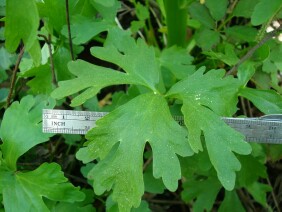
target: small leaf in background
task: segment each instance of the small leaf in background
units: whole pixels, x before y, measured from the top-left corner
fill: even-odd
[[[216,170],[220,181],[227,190],[233,190],[235,183],[235,171],[239,171],[241,167],[240,163],[233,152],[244,155],[251,153],[251,148],[249,144],[244,141],[244,136],[239,133],[227,125],[221,120],[220,116],[231,116],[236,112],[237,94],[240,84],[237,80],[231,77],[221,78],[225,75],[223,70],[212,70],[203,75],[205,69],[200,69],[189,77],[177,83],[168,91],[167,96],[170,97],[174,97],[183,100],[182,112],[184,116],[184,120],[189,132],[188,140],[194,152],[203,151],[201,140],[201,132],[203,132],[207,149],[211,162]]]
[[[241,1],[237,1],[239,2],[237,3],[234,10],[233,15],[239,17],[250,18],[252,15],[254,8],[258,2],[260,0],[245,0]]]
[[[195,35],[195,39],[198,46],[202,48],[204,50],[209,50],[211,49],[219,43],[220,39],[220,33],[216,31],[208,29],[209,28],[201,27],[200,29],[196,31]]]
[[[5,39],[6,37],[5,45],[8,51],[15,52],[19,45],[22,39],[26,50],[29,50],[34,44],[37,38],[37,30],[39,26],[39,16],[35,0],[22,0],[20,1],[14,0],[7,1],[6,9],[5,32]]]
[[[153,174],[155,178],[162,178],[165,186],[170,190],[176,190],[181,174],[179,161],[177,155],[186,156],[192,155],[193,153],[186,139],[187,131],[175,122],[170,113],[165,99],[161,96],[150,93],[139,95],[139,96],[118,108],[96,122],[97,127],[92,129],[86,136],[88,140],[85,147],[80,149],[77,154],[77,158],[85,163],[93,160],[99,157],[100,161],[87,176],[94,180],[94,190],[97,194],[101,194],[107,190],[113,189],[113,199],[118,203],[120,211],[128,211],[132,206],[138,207],[140,203],[140,199],[144,192],[144,186],[142,170],[143,160],[143,153],[146,142],[150,143],[153,154]]]
[[[254,42],[258,33],[257,29],[254,28],[249,26],[243,26],[237,25],[239,26],[234,26],[226,28],[225,30],[226,34],[228,37],[228,39],[232,39],[236,41],[243,42]]]
[[[7,51],[4,47],[1,47],[0,50],[0,59],[1,57],[0,69],[6,70],[9,69],[10,66],[13,65],[14,61],[15,63],[14,55],[13,55],[8,52]]]
[[[89,41],[95,36],[104,31],[107,31],[109,28],[115,26],[104,21],[96,21],[92,19],[94,18],[89,18],[79,15],[77,15],[72,17],[71,21],[71,25],[72,39],[74,44],[78,45],[83,44]],[[68,30],[66,24],[62,29],[62,34],[66,37],[68,37]]]
[[[190,75],[195,72],[195,67],[196,66],[192,65],[193,57],[189,55],[187,51],[184,49],[179,48],[175,46],[169,48],[162,51],[160,56],[159,59],[161,67],[168,70],[178,79],[182,79]]]
[[[136,10],[136,15],[140,21],[141,20],[144,21],[150,17],[150,15],[147,7],[146,7],[139,2],[138,1],[135,8]]]
[[[46,19],[45,23],[46,23],[48,29],[52,29],[50,33],[54,30],[59,33],[64,25],[66,24],[66,8],[65,1],[62,1],[44,0],[44,2],[36,3],[38,4],[38,8],[40,15],[43,19],[44,20]],[[69,7],[72,8],[71,4],[70,5]],[[74,2],[72,1],[70,1],[70,3]]]
[[[240,212],[245,211],[245,210],[236,192],[236,190],[232,191],[226,191],[225,189],[225,194],[224,199],[221,204],[218,211],[221,212],[231,211],[234,212]]]
[[[40,94],[50,94],[52,91],[54,87],[52,84],[52,76],[49,63],[47,63],[47,64],[36,67],[24,72],[24,73],[19,76],[24,77],[33,77],[32,79],[27,82],[27,84],[30,88],[30,93],[35,95]]]
[[[249,155],[247,156],[239,156],[239,159],[242,165],[242,167],[240,171],[238,172],[237,177],[238,186],[241,187],[245,187],[257,181],[260,177],[262,178],[266,178],[267,176],[267,172],[266,168],[263,163],[258,160],[259,159],[252,156],[253,155]]]
[[[107,22],[114,22],[115,17],[117,13],[117,12],[121,5],[120,6],[120,1],[112,0],[102,0],[104,1],[98,0],[92,0],[91,3],[96,10],[97,8],[97,10]]]
[[[161,179],[158,179],[154,178],[153,173],[153,168],[150,164],[150,166],[148,166],[143,175],[145,188],[145,192],[153,193],[154,194],[162,194],[164,192],[165,188],[165,187]]]
[[[252,58],[253,61],[257,62],[266,60],[269,57],[270,53],[270,49],[267,43],[263,45],[257,49],[254,53],[251,58]]]
[[[0,168],[0,188],[3,195],[3,200],[5,207],[5,211],[49,211],[42,198],[43,197],[53,200],[58,201],[69,202],[83,201],[85,197],[84,193],[80,192],[78,188],[76,188],[71,184],[67,180],[64,176],[60,166],[54,163],[49,164],[45,163],[33,171],[25,172],[19,172],[6,171],[2,165]]]
[[[251,17],[251,23],[255,26],[265,23],[271,19],[272,19],[273,15],[274,15],[280,11],[282,7],[282,1],[280,0],[270,0],[272,1],[266,0],[260,0],[258,4],[255,7]]]
[[[63,47],[59,47],[54,54],[53,57],[54,66],[56,74],[57,80],[58,81],[72,79],[74,76],[72,74],[68,69],[67,64],[71,61],[70,52],[67,48]]]
[[[243,86],[245,86],[255,73],[256,70],[254,66],[255,66],[255,63],[248,61],[246,62],[245,62],[238,67],[238,71],[237,75],[239,80],[241,81]]]
[[[237,64],[237,63],[239,60],[239,59],[236,54],[234,50],[234,46],[228,43],[227,42],[224,46],[224,53],[218,52],[209,51],[203,52],[203,54],[208,55],[212,59],[216,59],[221,61],[230,66]]]
[[[188,8],[188,10],[191,15],[193,19],[197,20],[206,27],[210,29],[214,29],[215,25],[215,22],[211,16],[207,8],[203,5],[198,2],[193,2]]]
[[[265,207],[267,206],[267,197],[266,193],[271,191],[272,190],[271,186],[270,186],[266,184],[260,183],[256,181],[256,182],[253,183],[248,185],[246,189],[253,197],[256,201]]]
[[[9,89],[7,88],[0,88],[0,109],[1,109],[5,106],[9,91]],[[1,123],[0,125],[1,127]]]
[[[0,131],[3,144],[1,146],[2,151],[4,159],[11,170],[16,170],[16,163],[19,157],[36,145],[40,143],[44,142],[48,140],[51,134],[46,134],[42,133],[42,108],[53,108],[55,104],[54,100],[50,98],[48,99],[42,96],[38,96],[35,98],[31,96],[26,96],[20,102],[14,102],[5,112],[1,126]]]
[[[227,0],[221,0],[220,2],[217,0],[206,0],[205,3],[205,4],[209,10],[213,18],[217,21],[221,20],[224,16],[226,12],[229,1]]]
[[[195,199],[193,203],[193,211],[197,212],[206,211],[204,210],[209,211],[211,210],[214,203],[218,194],[218,193],[222,187],[216,176],[210,176],[205,179],[198,180],[194,180],[190,179],[183,183],[183,190],[181,194],[182,199],[187,203]]]
[[[239,95],[244,97],[251,101],[259,110],[266,114],[278,114],[282,113],[282,99],[281,95],[280,95],[273,90],[262,90],[249,88],[245,87],[240,89]]]

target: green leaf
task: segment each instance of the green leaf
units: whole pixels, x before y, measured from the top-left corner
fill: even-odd
[[[221,20],[224,16],[226,12],[229,1],[227,0],[223,0],[219,2],[218,0],[206,0],[205,3],[205,4],[209,10],[213,18],[217,21]]]
[[[152,166],[149,166],[144,173],[143,176],[144,177],[145,191],[150,193],[157,194],[162,194],[164,191],[165,187],[162,181],[159,179],[154,178],[153,173]]]
[[[257,61],[255,62],[259,61],[263,61],[267,59],[269,57],[270,53],[270,46],[269,48],[268,44],[265,44],[263,45],[256,50],[252,56],[252,60]]]
[[[196,31],[195,35],[195,39],[198,46],[199,46],[204,50],[209,50],[218,44],[220,40],[220,33],[217,31],[211,30],[207,28],[201,27],[200,29]]]
[[[116,64],[123,69],[126,73],[121,72],[88,63],[80,60],[69,63],[69,69],[71,73],[78,77],[67,81],[59,82],[59,87],[52,94],[53,97],[58,98],[62,98],[66,96],[71,95],[80,91],[86,90],[72,100],[72,106],[78,106],[94,96],[103,88],[110,85],[123,84],[133,84],[142,85],[152,90],[157,93],[158,92],[155,87],[158,82],[159,84],[159,69],[153,47],[148,47],[143,40],[138,40],[137,43],[131,38],[129,33],[116,28],[110,30],[109,34],[104,47],[99,47],[91,48],[91,53],[98,58]]]
[[[2,109],[6,103],[7,98],[9,93],[9,89],[7,88],[0,88],[0,109]]]
[[[196,66],[192,65],[193,57],[189,55],[187,51],[184,49],[174,46],[167,49],[164,49],[161,53],[161,55],[159,59],[161,67],[168,70],[178,79],[182,79],[190,75],[195,72],[195,67]]]
[[[254,8],[259,1],[260,0],[245,0],[241,1],[238,1],[238,2],[234,10],[233,15],[239,17],[241,17],[250,18],[252,15]]]
[[[33,77],[27,84],[30,88],[29,92],[35,95],[40,94],[50,94],[52,91],[54,86],[52,84],[52,76],[49,63],[47,63],[47,64],[36,67],[24,72],[24,73],[19,76],[24,77]]]
[[[221,188],[222,188],[220,183],[217,179],[216,176],[211,176],[206,179],[198,180],[186,180],[188,181],[183,184],[183,191],[181,192],[181,196],[184,201],[187,202],[192,201],[190,200],[196,199],[196,200],[193,204],[193,211],[198,212],[205,211],[210,211],[216,199],[217,195]]]
[[[203,5],[198,2],[193,2],[188,8],[188,10],[191,15],[193,19],[197,20],[206,27],[210,29],[214,29],[215,25],[215,22],[211,16],[207,8]]]
[[[138,1],[135,7],[136,13],[136,17],[137,15],[138,19],[144,21],[150,17],[149,11],[148,11],[147,7],[146,7],[139,2]]]
[[[216,170],[220,181],[227,190],[233,189],[235,184],[235,171],[239,171],[241,167],[239,162],[233,152],[240,154],[249,154],[251,150],[250,145],[244,141],[244,136],[239,133],[227,125],[221,120],[220,116],[231,116],[236,110],[237,98],[237,94],[240,83],[235,79],[231,77],[222,78],[224,75],[224,70],[212,70],[205,74],[203,69],[200,69],[194,74],[179,82],[172,87],[167,94],[167,96],[179,98],[183,101],[182,112],[184,115],[184,121],[189,133],[188,140],[193,150],[196,152],[203,150],[200,137],[201,137],[201,130],[205,137],[205,141],[211,162]]]
[[[263,163],[260,162],[258,158],[253,157],[252,155],[247,155],[249,156],[239,156],[239,159],[242,165],[242,167],[240,171],[238,172],[237,177],[238,186],[241,187],[246,187],[252,184],[258,180],[260,178],[265,178],[267,177],[267,173],[266,168]],[[252,170],[252,171],[249,170],[253,169]]]
[[[255,7],[251,17],[251,23],[256,26],[265,23],[273,18],[282,8],[282,4],[281,0],[270,0],[272,1],[266,0],[260,0],[258,4]]]
[[[255,182],[253,183],[248,185],[247,188],[248,192],[252,195],[255,200],[265,207],[267,206],[267,202],[266,193],[271,191],[272,189],[272,187],[268,185],[257,182]]]
[[[234,46],[228,43],[224,45],[225,47],[225,53],[209,51],[205,52],[202,53],[209,56],[213,59],[217,59],[225,63],[230,66],[237,64],[237,63],[239,60],[239,59],[234,51]]]
[[[25,172],[19,171],[15,173],[10,171],[3,170],[3,167],[0,168],[0,188],[3,194],[3,200],[5,207],[5,211],[38,211],[47,212],[49,211],[42,198],[45,197],[51,200],[69,202],[82,201],[86,196],[71,184],[67,182],[67,178],[64,177],[63,172],[61,172],[61,168],[58,164],[54,163],[49,164],[45,163],[33,171]]]
[[[46,134],[42,133],[42,123],[40,123],[42,119],[42,108],[53,108],[55,104],[54,100],[50,98],[48,100],[44,97],[40,97],[34,98],[31,96],[26,96],[20,102],[14,102],[5,112],[1,126],[0,132],[3,143],[1,147],[3,155],[8,167],[12,170],[16,170],[16,163],[18,158],[30,149],[36,145],[40,143],[44,142],[48,140],[51,134]]]
[[[90,172],[88,177],[94,180],[94,189],[96,194],[101,194],[107,190],[113,189],[113,197],[114,201],[118,202],[120,211],[128,211],[132,206],[137,207],[140,203],[141,197],[144,192],[144,186],[142,170],[143,160],[143,153],[146,142],[150,143],[153,154],[153,174],[155,178],[162,178],[165,186],[172,191],[178,187],[178,181],[181,177],[181,173],[179,161],[177,155],[186,156],[192,155],[193,153],[186,139],[187,131],[176,123],[171,116],[167,103],[162,96],[151,93],[147,93],[139,96],[113,111],[98,121],[96,127],[89,131],[86,137],[89,140],[84,148],[80,149],[77,154],[77,158],[86,163],[98,158],[101,160]]]
[[[261,90],[249,88],[245,87],[240,89],[239,95],[244,97],[251,101],[259,110],[266,114],[278,114],[282,113],[282,99],[281,95],[280,95],[273,90]]]
[[[237,73],[238,79],[243,83],[241,84],[245,86],[247,83],[252,77],[255,73],[256,70],[254,66],[255,66],[255,63],[247,61],[248,62],[245,62],[238,67],[238,75]]]
[[[77,15],[71,18],[71,28],[73,43],[77,45],[83,44],[89,41],[95,36],[104,31],[106,31],[111,27],[114,25],[108,23],[105,21],[94,21],[93,18],[87,18],[83,16],[79,15]],[[62,30],[62,34],[66,37],[68,37],[68,30],[66,25],[65,25]]]
[[[70,72],[68,69],[67,65],[71,60],[70,52],[67,48],[63,47],[59,47],[56,51],[53,56],[53,60],[56,73],[56,76],[58,81],[70,79],[74,77]]]
[[[121,84],[127,84],[134,83],[138,84],[138,81],[132,77],[124,73],[115,71],[111,69],[98,66],[91,64],[81,60],[76,60],[78,61],[70,62],[68,66],[71,73],[78,77],[77,78],[65,81],[59,82],[59,87],[52,92],[52,96],[59,99],[86,89],[85,91],[73,99],[71,105],[75,106],[83,104],[86,100],[96,95],[102,88],[110,85]]]
[[[61,1],[45,0],[44,1],[44,3],[38,3],[39,13],[40,11],[40,17],[42,17],[46,19],[46,22],[49,28],[52,30],[54,29],[56,32],[60,32],[63,26],[66,25],[66,8],[65,1],[59,0]],[[72,8],[71,5],[73,1],[70,1],[69,9],[70,8]],[[70,10],[70,15],[72,14]],[[49,32],[52,33],[52,32],[53,31]]]
[[[224,199],[221,204],[218,211],[221,212],[231,211],[234,212],[240,212],[245,211],[245,210],[236,192],[237,191],[225,191],[225,194]]]
[[[116,16],[117,12],[120,7],[120,1],[112,0],[102,0],[104,1],[98,0],[92,0],[91,2],[92,4],[98,11],[103,17],[106,21],[110,22],[114,22],[114,20]]]
[[[6,39],[5,44],[8,51],[12,52],[16,51],[16,50],[19,45],[22,39],[27,51],[31,48],[36,40],[37,36],[37,30],[39,26],[39,16],[35,0],[20,0],[22,1],[14,0],[8,0],[7,3],[6,10],[5,33],[5,37]]]
[[[1,68],[5,70],[9,69],[9,68],[13,63],[14,61],[12,59],[13,55],[7,52],[7,50],[3,47],[1,47],[0,50],[0,59],[1,57],[0,70]]]
[[[258,32],[255,28],[248,26],[242,25],[244,26],[237,25],[239,26],[233,26],[226,29],[225,28],[226,36],[227,34],[228,38],[232,38],[236,40],[236,41],[238,40],[241,42],[254,42],[256,38]]]

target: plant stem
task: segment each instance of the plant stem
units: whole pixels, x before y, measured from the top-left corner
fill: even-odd
[[[187,10],[186,6],[181,6],[181,0],[174,0],[176,1],[168,0],[164,0],[164,4],[166,13],[166,21],[168,34],[167,38],[168,42],[167,46],[169,47],[175,45],[185,48],[186,47],[187,21]]]
[[[13,71],[11,80],[9,93],[7,98],[6,107],[8,108],[10,104],[14,88],[16,79],[16,75],[22,58],[24,53],[24,47],[22,47],[19,54],[14,68]]]
[[[252,56],[258,48],[259,48],[269,40],[273,38],[272,37],[276,35],[278,31],[280,31],[282,28],[282,24],[280,27],[267,34],[263,39],[254,46],[240,59],[238,63],[229,70],[226,74],[227,75],[225,76],[230,75],[237,71],[238,67]]]
[[[74,56],[73,49],[72,40],[71,31],[70,22],[69,7],[69,0],[66,0],[66,19],[67,23],[68,35],[69,43],[70,47],[71,59],[74,60]]]
[[[51,40],[51,34],[48,34],[48,38],[44,35],[43,34],[39,34],[38,36],[43,38],[45,41],[48,47],[49,54],[50,58],[50,67],[52,76],[52,80],[53,84],[57,86],[57,82],[55,72],[53,57],[52,53]]]

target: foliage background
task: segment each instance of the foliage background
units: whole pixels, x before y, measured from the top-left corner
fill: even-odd
[[[5,211],[184,211],[248,211],[267,210],[280,211],[282,202],[281,181],[281,167],[282,145],[246,143],[243,136],[222,122],[220,116],[237,116],[256,117],[266,114],[282,114],[281,84],[282,56],[281,34],[282,0],[157,0],[131,1],[101,0],[0,0],[0,109],[0,135],[1,141],[0,164],[0,210]],[[55,108],[76,110],[107,111],[112,112],[97,122],[97,126],[85,136],[42,134],[42,108]],[[172,115],[184,115],[185,128],[181,127],[173,120]]]

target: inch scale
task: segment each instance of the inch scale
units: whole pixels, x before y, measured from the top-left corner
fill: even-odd
[[[43,109],[43,132],[46,133],[74,134],[79,134],[83,135],[87,133],[90,129],[94,127],[97,120],[109,113],[107,112],[97,112],[83,111],[65,110]],[[231,127],[246,136],[245,137],[246,141],[251,142],[263,143],[276,144],[282,144],[282,114],[278,114],[276,115],[268,115],[257,118],[232,118],[222,117],[222,120]],[[174,119],[182,126],[184,126],[184,121],[183,116],[174,116]]]

